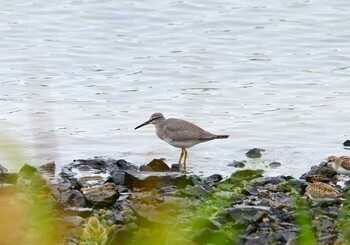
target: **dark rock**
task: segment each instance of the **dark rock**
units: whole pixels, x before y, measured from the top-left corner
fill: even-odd
[[[232,163],[228,164],[228,166],[232,166],[236,168],[244,168],[245,166],[245,164],[241,161],[235,161],[237,160],[233,161]]]
[[[269,165],[270,168],[277,168],[281,166],[281,163],[279,162],[271,162]]]
[[[136,216],[137,220],[137,224],[141,227],[146,227],[148,228],[156,226],[160,227],[160,226],[164,225],[169,224],[170,221],[168,219],[164,219],[164,216],[159,212],[152,205],[138,204],[135,203],[130,205],[131,210],[133,211]]]
[[[15,184],[17,183],[18,175],[17,173],[0,173],[0,183]]]
[[[83,194],[80,191],[76,190],[68,190],[70,191],[63,192],[61,195],[61,200],[60,198],[61,203],[62,203],[69,206],[78,207],[84,207],[86,204],[85,198]]]
[[[120,159],[114,162],[111,162],[108,166],[108,167],[111,171],[116,169],[126,171],[137,171],[138,169],[139,168],[135,165],[123,159]]]
[[[55,173],[56,167],[56,166],[55,162],[51,161],[53,162],[50,162],[40,166],[39,169],[49,173]]]
[[[202,198],[206,197],[209,193],[205,188],[199,185],[194,185],[196,186],[187,186],[184,190],[183,188],[180,192],[183,196],[192,197],[198,198]]]
[[[107,206],[111,205],[115,203],[119,195],[117,191],[117,186],[113,183],[106,183],[102,185],[97,185],[90,188],[82,188],[82,191],[87,201],[93,205],[98,206]]]
[[[286,181],[286,180],[284,176],[278,176],[274,177],[263,177],[257,178],[251,181],[250,183],[255,186],[263,186],[267,184],[271,184],[275,185],[280,183]]]
[[[277,238],[282,244],[286,244],[287,242],[297,238],[297,234],[299,233],[287,230],[283,230],[285,231],[279,231],[277,235],[279,237]]]
[[[248,169],[244,170],[240,170],[235,172],[231,175],[231,179],[233,179],[237,181],[240,180],[250,180],[255,179],[259,177],[262,177],[263,170],[253,170]]]
[[[153,159],[151,162],[146,165],[144,165],[140,166],[140,171],[169,171],[170,168],[169,167],[162,159]]]
[[[259,193],[258,189],[254,186],[248,186],[244,188],[243,188],[241,192],[242,194],[247,195],[258,195]]]
[[[232,219],[234,223],[233,225],[239,227],[245,227],[252,223],[258,223],[261,221],[263,217],[266,217],[270,209],[269,207],[259,206],[251,206],[237,205],[227,210],[227,212],[228,216]]]
[[[178,180],[176,179],[182,175],[182,174],[177,173],[161,172],[153,173],[151,176],[149,173],[143,172],[125,172],[125,186],[130,189],[139,188],[155,188],[157,189],[162,188],[166,186],[175,186]]]
[[[198,230],[204,228],[208,228],[212,230],[220,230],[222,227],[220,223],[216,221],[212,220],[208,218],[201,217],[197,217],[193,222],[193,226],[192,224],[194,230]]]
[[[331,166],[328,166],[321,163],[320,166],[312,166],[310,170],[306,173],[301,176],[301,179],[305,179],[309,176],[320,175],[326,176],[324,177],[330,178],[334,177],[337,173]]]
[[[182,175],[175,178],[175,185],[178,189],[182,189],[188,186],[188,185],[192,186],[195,185],[199,185],[202,181],[200,177],[196,175]]]
[[[113,171],[113,175],[112,173],[111,176],[105,181],[108,182],[112,182],[116,184],[117,185],[124,185],[125,181],[125,172],[121,171]]]
[[[31,179],[36,172],[37,174],[38,170],[36,168],[27,164],[25,164],[20,170],[18,174],[18,176],[24,179]]]
[[[175,172],[179,172],[180,170],[180,165],[178,164],[172,164],[170,170],[169,171]]]
[[[210,176],[205,178],[203,181],[203,183],[211,187],[212,186],[217,183],[221,181],[224,178],[220,175],[218,174],[214,174]]]
[[[271,231],[262,231],[264,232],[255,233],[248,236],[244,238],[244,245],[265,245],[276,244],[276,233],[274,233]]]
[[[262,155],[261,151],[262,152],[266,150],[259,148],[252,148],[254,149],[250,149],[245,155],[249,158],[260,158]]]
[[[346,147],[350,147],[350,140],[347,140],[342,144]]]
[[[196,244],[202,244],[200,245],[211,244],[229,245],[234,244],[234,243],[233,239],[228,236],[224,231],[213,230],[209,228],[204,228],[195,233],[195,234],[192,239]]]
[[[3,174],[8,172],[8,171],[5,167],[0,164],[0,174]]]
[[[72,170],[66,167],[64,167],[63,169],[62,167],[61,173],[58,175],[62,178],[65,179],[69,180],[68,179],[72,178],[76,175],[75,173],[71,171]]]

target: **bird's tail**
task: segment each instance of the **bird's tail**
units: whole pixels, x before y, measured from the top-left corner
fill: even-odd
[[[229,137],[229,135],[216,135],[216,139],[224,139]]]

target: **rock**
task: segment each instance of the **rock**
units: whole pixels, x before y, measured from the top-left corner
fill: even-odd
[[[51,162],[50,162],[40,166],[39,169],[44,171],[45,172],[51,173],[55,173],[56,167],[56,165],[54,161],[53,161]]]
[[[283,176],[278,176],[274,177],[262,177],[254,179],[250,182],[252,185],[257,186],[265,186],[267,184],[271,184],[275,185],[280,183],[286,181],[285,177]]]
[[[218,222],[205,217],[197,217],[199,218],[195,218],[195,220],[193,222],[193,229],[196,230],[202,229],[204,228],[208,228],[212,230],[220,230],[222,227],[220,223]]]
[[[232,163],[228,164],[228,166],[232,166],[236,168],[244,168],[245,166],[245,165],[242,161],[238,161],[234,160]]]
[[[17,183],[18,175],[17,173],[0,173],[0,183],[15,184]]]
[[[123,159],[119,159],[119,160],[112,162],[108,165],[108,169],[109,167],[110,171],[112,171],[118,169],[116,170],[131,171],[138,171],[138,167],[135,165]]]
[[[180,170],[180,165],[178,164],[172,164],[170,170],[169,171],[175,172],[179,172]]]
[[[260,158],[262,155],[261,151],[262,152],[266,150],[259,148],[252,148],[254,149],[250,149],[245,155],[249,158]]]
[[[83,194],[80,191],[76,190],[70,190],[62,193],[61,196],[60,202],[66,205],[76,207],[84,207],[86,204],[85,198]]]
[[[197,185],[193,186],[188,186],[184,189],[181,190],[180,193],[181,194],[184,196],[191,197],[199,198],[203,198],[207,196],[210,193],[204,187]]]
[[[305,176],[305,179],[306,181],[311,183],[318,182],[328,183],[331,182],[331,179],[326,177],[326,176],[320,174],[316,174],[314,175],[309,175]]]
[[[227,215],[234,221],[233,226],[240,227],[245,227],[252,223],[259,223],[262,219],[262,218],[266,216],[270,209],[269,207],[261,206],[252,206],[236,205],[227,210]]]
[[[8,172],[8,171],[5,167],[0,164],[0,174],[3,174]]]
[[[166,219],[164,219],[164,216],[154,208],[155,207],[151,205],[139,204],[134,204],[130,205],[130,207],[136,216],[137,218],[137,223],[139,226],[148,228],[150,227],[157,226],[159,227],[166,224],[170,224],[170,220]]]
[[[342,144],[346,147],[350,147],[350,140],[347,140]]]
[[[235,172],[231,175],[231,179],[235,180],[233,181],[244,180],[250,180],[255,179],[259,177],[262,177],[263,170],[253,170],[248,169],[244,170],[240,170]]]
[[[309,176],[318,175],[322,175],[328,178],[330,178],[334,177],[337,173],[331,166],[328,166],[323,163],[322,163],[318,166],[312,166],[310,170],[306,173],[301,176],[301,179],[305,179]]]
[[[63,167],[59,175],[61,178],[69,180],[69,179],[74,177],[76,175],[75,173],[71,171],[71,169],[67,167]]]
[[[216,184],[217,183],[218,183],[224,178],[219,174],[214,174],[210,176],[205,178],[203,181],[203,183],[209,186],[210,187]]]
[[[125,181],[125,172],[121,171],[113,171],[113,175],[112,173],[111,176],[105,181],[108,182],[112,182],[116,184],[117,185],[124,185]]]
[[[140,166],[140,171],[169,171],[170,168],[169,167],[162,159],[153,159],[151,162],[146,165],[144,165]]]
[[[72,226],[76,227],[82,225],[84,223],[84,219],[82,217],[78,216],[65,216],[64,219],[64,221],[71,225]]]
[[[183,175],[179,173],[167,172],[156,172],[151,175],[149,173],[143,172],[125,172],[125,186],[130,189],[139,188],[155,188],[157,189],[162,188],[166,186],[174,186],[178,182],[178,178]]]
[[[219,230],[213,230],[209,228],[204,228],[195,233],[192,239],[196,244],[212,244],[229,245],[234,244],[234,243],[233,239],[228,236],[224,231]]]
[[[98,185],[94,186],[90,188],[82,188],[82,192],[88,202],[95,206],[108,206],[114,204],[119,196],[119,194],[117,191],[117,186],[113,183],[104,183],[106,184]]]
[[[202,181],[200,177],[196,175],[181,175],[177,177],[176,177],[175,181],[175,185],[178,189],[182,189],[187,187],[188,185],[192,186],[201,184]]]
[[[281,166],[281,163],[279,162],[271,162],[269,165],[270,168],[277,168]]]
[[[35,173],[39,172],[38,171],[36,168],[27,164],[25,164],[19,171],[18,176],[24,179],[31,179]]]

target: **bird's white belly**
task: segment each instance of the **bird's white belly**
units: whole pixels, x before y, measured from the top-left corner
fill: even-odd
[[[198,141],[174,141],[170,139],[166,138],[162,139],[169,144],[175,147],[180,148],[189,148],[199,143]]]

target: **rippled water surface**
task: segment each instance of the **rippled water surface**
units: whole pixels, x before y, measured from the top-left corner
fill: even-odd
[[[74,159],[100,155],[125,159],[139,165],[164,156],[169,164],[178,162],[180,151],[157,139],[152,125],[134,131],[134,127],[147,120],[153,112],[162,111],[166,117],[177,117],[191,121],[214,133],[231,135],[230,139],[212,141],[189,149],[188,164],[190,171],[199,174],[221,173],[227,176],[236,169],[226,166],[234,160],[246,160],[244,153],[250,148],[259,147],[266,150],[261,160],[247,160],[247,168],[265,168],[268,175],[287,174],[298,176],[330,154],[350,154],[342,146],[342,142],[349,138],[350,110],[350,24],[349,20],[350,2],[345,0],[323,1],[269,1],[202,1],[198,0],[180,1],[127,1],[65,0],[54,2],[39,0],[15,0],[4,3],[0,10],[0,98],[1,102],[0,126],[7,134],[16,139],[34,164],[40,164],[53,160],[62,165]],[[276,169],[266,168],[271,161],[280,161],[283,167]],[[1,157],[1,164],[11,169],[12,165]],[[0,145],[8,145],[4,139]]]

